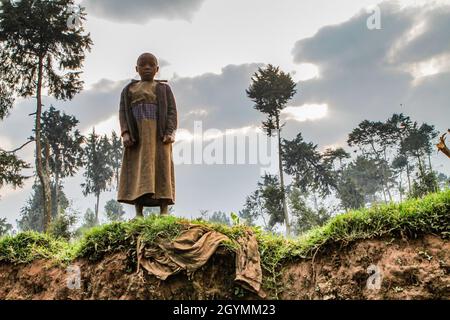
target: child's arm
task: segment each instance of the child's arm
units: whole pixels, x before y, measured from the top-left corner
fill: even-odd
[[[126,89],[123,89],[121,94],[119,108],[119,120],[121,132],[121,136],[123,140],[123,144],[127,147],[132,146],[133,142],[129,133],[128,123],[127,122],[125,112],[125,94]]]
[[[166,91],[168,102],[168,106],[166,123],[166,127],[165,136],[170,136],[173,142],[175,139],[175,132],[177,128],[178,124],[177,111],[176,102],[172,91],[169,85],[166,85]]]
[[[119,112],[119,118],[121,133],[121,135],[122,137],[125,132],[129,132],[128,124],[127,123],[125,113],[125,99],[124,97],[125,93],[125,89],[123,89],[120,97]]]

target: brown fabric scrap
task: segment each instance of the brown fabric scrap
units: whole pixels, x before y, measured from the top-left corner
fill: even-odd
[[[174,240],[160,239],[155,242],[156,246],[150,247],[145,247],[142,241],[138,240],[137,249],[138,271],[141,266],[150,273],[162,280],[166,280],[169,276],[183,270],[187,271],[188,276],[205,264],[223,241],[230,240],[227,236],[221,233],[199,225],[188,225],[188,229],[184,231]],[[250,230],[247,230],[244,235],[237,240],[239,247],[236,256],[236,276],[235,281],[245,288],[256,293],[261,297],[265,298],[265,293],[261,290],[262,274],[260,263],[260,256],[257,243],[256,238]]]
[[[258,244],[255,235],[250,230],[246,230],[245,235],[238,238],[237,240],[240,245],[236,257],[236,276],[235,281],[248,290],[258,293],[261,297],[265,297],[265,293],[261,290],[262,276],[262,272],[260,262],[260,254],[258,248]]]

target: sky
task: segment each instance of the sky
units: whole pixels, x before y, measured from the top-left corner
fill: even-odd
[[[44,95],[44,107],[53,106],[79,118],[82,134],[89,134],[94,126],[97,133],[110,134],[112,130],[119,131],[118,112],[119,96],[122,89],[130,80],[138,78],[134,68],[137,57],[144,52],[151,52],[159,58],[160,68],[157,79],[167,79],[176,97],[179,120],[174,156],[179,157],[178,151],[199,141],[203,133],[203,146],[226,141],[232,135],[243,137],[255,133],[263,141],[259,126],[264,117],[256,110],[245,92],[258,68],[270,63],[291,74],[296,83],[296,94],[283,112],[283,138],[291,139],[301,132],[306,141],[313,141],[322,150],[328,147],[343,147],[348,151],[353,151],[346,144],[347,134],[363,120],[384,121],[394,113],[404,112],[414,120],[435,125],[437,131],[444,133],[450,125],[450,40],[450,0],[438,1],[314,0],[287,0],[280,2],[261,0],[176,0],[172,1],[150,0],[82,0],[76,2],[87,8],[85,30],[91,34],[93,49],[87,53],[82,76],[84,88],[73,100],[63,102]],[[266,166],[261,163],[228,164],[186,163],[175,160],[176,201],[173,210],[177,216],[198,217],[200,210],[235,212],[242,209],[246,196],[255,190],[257,181]],[[32,134],[33,118],[28,115],[36,109],[33,99],[18,99],[9,117],[0,123],[0,146],[7,151],[21,145]],[[31,192],[32,178],[21,189],[13,189],[7,186],[0,189],[0,215],[14,224]],[[73,207],[83,213],[96,202],[93,196],[83,197],[80,185],[84,178],[81,172],[64,180],[64,192],[73,202]],[[435,169],[450,175],[448,160],[436,152],[431,159]],[[34,144],[30,144],[17,154],[26,161],[33,163]],[[117,196],[113,190],[100,195],[100,209],[109,200]],[[125,205],[128,217],[132,216],[135,208]],[[269,158],[277,158],[273,151]]]

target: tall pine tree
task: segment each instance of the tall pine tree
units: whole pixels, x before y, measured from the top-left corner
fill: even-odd
[[[85,196],[92,194],[96,197],[95,212],[96,222],[99,223],[98,215],[100,194],[108,189],[112,181],[113,175],[112,162],[109,156],[111,147],[108,137],[106,135],[102,136],[97,135],[94,128],[92,132],[88,137],[86,141],[86,145],[84,149],[84,154],[83,161],[85,170],[84,174],[85,182],[81,184],[83,189],[82,191]]]
[[[270,64],[265,68],[259,68],[252,78],[252,83],[246,91],[249,98],[255,103],[253,108],[267,115],[266,121],[262,123],[264,129],[270,138],[275,130],[278,139],[279,159],[279,176],[280,185],[283,197],[282,202],[283,206],[284,220],[286,228],[286,233],[289,237],[290,231],[289,217],[287,205],[286,194],[284,183],[283,164],[282,165],[283,153],[281,146],[281,130],[283,125],[280,118],[281,112],[286,106],[287,102],[293,97],[296,92],[296,85],[289,74],[282,71],[278,68]]]
[[[82,25],[85,15],[83,8],[79,8],[74,15],[75,0],[60,0],[56,1],[36,0],[23,0],[19,2],[2,1],[2,9],[0,13],[0,91],[4,91],[6,98],[0,98],[0,114],[6,113],[12,107],[14,95],[25,98],[36,97],[35,128],[36,159],[35,163],[37,174],[43,187],[44,221],[45,231],[49,227],[51,219],[51,185],[49,175],[49,169],[42,156],[42,151],[48,148],[42,144],[41,130],[42,100],[42,92],[46,87],[48,95],[63,100],[72,99],[74,95],[81,91],[83,83],[80,79],[81,69],[85,56],[85,50],[90,50],[92,43],[89,34],[85,34]],[[76,27],[72,23],[75,19],[78,23]]]

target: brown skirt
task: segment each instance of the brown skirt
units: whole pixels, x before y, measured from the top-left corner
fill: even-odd
[[[139,140],[138,144],[124,148],[122,163],[119,179],[119,187],[117,201],[129,204],[140,204],[144,206],[159,206],[164,202],[170,205],[175,204],[175,185],[174,168],[171,143],[166,144],[158,137],[157,130],[157,119],[145,118],[137,121],[139,136]]]

